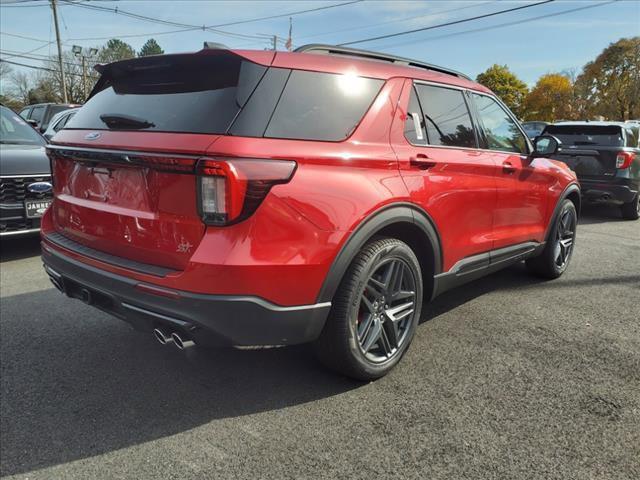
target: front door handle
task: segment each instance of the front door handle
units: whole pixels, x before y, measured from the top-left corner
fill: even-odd
[[[504,173],[508,174],[512,174],[516,171],[516,167],[510,162],[507,161],[502,164],[503,170]]]
[[[426,170],[435,166],[436,162],[433,161],[425,154],[420,153],[416,155],[409,158],[410,164],[412,167],[416,167],[422,170]]]

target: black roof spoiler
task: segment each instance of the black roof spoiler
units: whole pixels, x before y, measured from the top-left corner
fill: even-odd
[[[415,67],[446,74],[451,75],[471,81],[471,78],[461,72],[416,60],[383,53],[344,47],[324,44],[308,44],[297,48],[293,51],[300,53],[312,53],[332,55],[341,55],[379,61],[387,62],[399,65]]]

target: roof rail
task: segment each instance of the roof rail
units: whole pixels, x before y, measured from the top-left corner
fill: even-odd
[[[416,60],[377,52],[324,44],[308,44],[296,48],[294,52],[303,53],[313,53],[333,55],[340,55],[364,58],[367,59],[387,62],[395,64],[425,69],[459,77],[464,79],[471,80],[471,78],[461,72]]]

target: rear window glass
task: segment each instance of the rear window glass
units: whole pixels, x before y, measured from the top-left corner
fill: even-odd
[[[175,55],[138,60],[110,66],[101,79],[96,92],[65,127],[69,129],[113,129],[221,134],[225,133],[238,113],[253,91],[265,72],[267,68],[245,60],[239,56],[222,51],[217,54],[195,55]]]
[[[594,145],[607,146],[624,146],[624,140],[621,127],[617,126],[577,125],[550,125],[545,128],[545,133],[555,136],[561,141],[563,145],[584,146]]]
[[[462,91],[419,84],[416,87],[425,118],[429,145],[437,145],[476,148],[476,141],[473,126],[466,102]]]
[[[346,74],[334,74],[303,71],[292,71],[264,135],[265,137],[331,141],[340,141],[348,137],[358,124],[380,91],[383,81]]]

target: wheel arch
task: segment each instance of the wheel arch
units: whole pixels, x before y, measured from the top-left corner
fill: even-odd
[[[581,191],[579,185],[575,183],[568,185],[559,197],[554,208],[553,213],[550,218],[545,235],[545,240],[547,240],[553,226],[560,211],[562,204],[565,199],[569,199],[575,206],[578,216],[580,215],[581,205]]]
[[[317,302],[326,302],[331,301],[343,277],[356,254],[361,250],[364,245],[374,237],[385,236],[396,238],[408,244],[417,256],[421,266],[425,293],[424,299],[431,299],[434,292],[434,275],[441,273],[442,265],[442,258],[440,238],[433,220],[428,214],[412,204],[405,203],[388,205],[370,214],[351,232],[334,259],[318,295]]]

